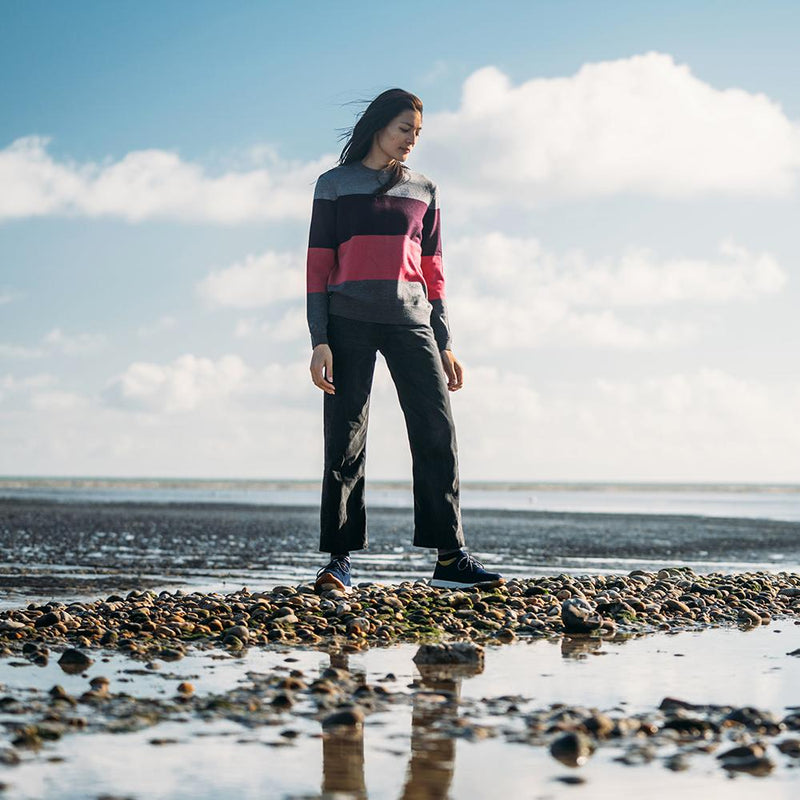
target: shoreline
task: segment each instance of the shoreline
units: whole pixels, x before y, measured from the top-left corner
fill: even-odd
[[[690,773],[706,787],[693,797],[709,796],[707,785],[727,775],[770,780],[770,787],[797,780],[800,761],[800,707],[786,704],[796,683],[786,674],[784,709],[715,691],[712,701],[697,696],[705,684],[697,679],[715,662],[703,639],[758,636],[759,645],[736,651],[751,660],[767,645],[797,672],[800,638],[800,575],[757,573],[699,575],[685,568],[666,567],[658,572],[513,580],[492,589],[447,590],[408,580],[389,587],[365,582],[346,595],[333,590],[317,595],[310,584],[223,593],[134,591],[81,603],[48,602],[0,612],[0,666],[5,680],[20,676],[0,701],[0,718],[10,737],[0,756],[21,789],[40,767],[58,776],[63,766],[44,764],[48,754],[66,752],[83,785],[92,773],[80,770],[88,751],[114,750],[117,736],[128,736],[125,752],[160,761],[151,749],[178,749],[201,760],[206,738],[221,747],[231,734],[229,761],[278,768],[272,779],[282,797],[295,780],[308,791],[309,760],[316,762],[317,785],[366,797],[367,765],[388,747],[393,759],[406,757],[394,742],[401,724],[412,728],[405,783],[423,792],[435,784],[441,797],[462,774],[481,780],[468,763],[454,768],[461,741],[510,762],[522,749],[540,764],[536,772],[565,787],[585,784],[617,790],[641,770],[651,779],[655,765],[665,774]],[[636,664],[647,641],[651,655],[636,700],[631,704],[633,685],[599,690],[613,702],[576,702],[574,685],[586,679],[566,674],[544,698],[531,692],[530,671],[539,672],[540,691],[558,669],[603,660],[593,658],[618,651],[624,661],[594,680],[598,688]],[[48,689],[25,686],[25,669],[64,675]],[[692,681],[663,681],[673,670],[663,657],[691,670]],[[495,677],[484,687],[479,676],[495,669]],[[396,788],[372,793],[371,797],[395,796]],[[209,775],[209,792],[195,796],[219,796]],[[226,665],[226,680],[214,679],[214,672]],[[136,789],[141,778],[128,774],[124,779]],[[369,675],[358,661],[376,664]],[[302,764],[303,774],[284,774]]]

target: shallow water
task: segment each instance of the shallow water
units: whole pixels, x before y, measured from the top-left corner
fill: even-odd
[[[690,515],[800,521],[800,485],[737,484],[603,483],[536,483],[470,482],[461,483],[461,504],[463,509],[480,509],[593,513]],[[31,478],[0,477],[0,498],[23,498],[66,502],[207,503],[283,506],[319,506],[320,484],[315,481],[150,479]],[[366,496],[368,506],[374,508],[409,508],[413,506],[411,487],[404,481],[367,481]]]
[[[773,748],[770,753],[777,765],[770,777],[727,776],[711,754],[691,755],[688,770],[673,773],[659,758],[645,766],[626,766],[613,760],[623,749],[612,744],[601,747],[585,766],[571,770],[552,758],[545,747],[508,742],[506,737],[524,726],[524,712],[560,702],[631,714],[655,709],[666,695],[701,704],[752,705],[784,717],[787,708],[800,705],[800,658],[786,655],[800,646],[800,625],[777,619],[772,625],[745,632],[734,628],[652,635],[613,641],[554,639],[487,648],[484,672],[468,677],[454,677],[445,684],[459,699],[458,705],[436,702],[419,687],[442,691],[444,684],[429,684],[411,661],[417,646],[400,645],[344,656],[315,651],[251,649],[239,657],[219,651],[193,651],[182,660],[139,674],[144,665],[110,651],[83,675],[65,675],[52,657],[48,667],[12,666],[13,658],[0,661],[0,677],[5,693],[17,697],[61,683],[69,693],[79,694],[97,674],[110,678],[112,693],[126,692],[137,697],[173,696],[180,680],[191,680],[199,694],[224,692],[249,683],[248,672],[300,669],[311,679],[332,663],[362,674],[368,684],[380,683],[405,700],[367,716],[362,736],[324,736],[310,708],[276,715],[273,724],[251,727],[224,719],[208,722],[186,715],[185,721],[170,720],[134,733],[73,733],[26,756],[23,765],[0,768],[8,798],[85,798],[107,793],[150,800],[194,798],[399,798],[567,797],[616,798],[635,792],[661,798],[681,793],[687,800],[725,794],[726,798],[790,798],[800,793],[800,769]],[[457,717],[485,727],[489,738],[453,738],[436,731]],[[587,782],[581,786],[564,785],[557,778],[579,775]],[[175,741],[159,745],[149,743],[155,738]],[[298,733],[294,739],[280,735],[288,730]],[[506,712],[512,700],[519,712]]]

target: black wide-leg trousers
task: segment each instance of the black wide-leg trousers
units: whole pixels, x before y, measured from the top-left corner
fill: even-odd
[[[420,547],[456,549],[464,545],[460,508],[457,445],[446,376],[431,325],[408,325],[366,322],[330,314],[328,325],[328,343],[332,351],[335,394],[324,393],[324,469],[322,489],[320,551],[336,553],[365,548],[368,540],[364,490],[365,484],[366,443],[370,398],[377,350],[383,354],[396,388],[406,424],[413,465],[414,529],[413,544]]]

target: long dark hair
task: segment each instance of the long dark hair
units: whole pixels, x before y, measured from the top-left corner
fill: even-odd
[[[381,93],[371,101],[361,100],[369,104],[352,128],[346,130],[339,138],[348,138],[340,156],[338,164],[343,165],[362,160],[370,152],[374,134],[385,127],[398,115],[406,110],[418,111],[422,115],[423,105],[419,97],[400,88],[392,88]],[[395,161],[391,171],[389,180],[376,190],[375,195],[383,194],[403,179],[407,167],[401,162]]]

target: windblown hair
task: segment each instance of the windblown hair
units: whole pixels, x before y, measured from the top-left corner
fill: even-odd
[[[403,111],[414,110],[422,114],[424,105],[418,96],[399,88],[392,88],[381,93],[371,101],[361,100],[368,105],[353,127],[345,131],[340,137],[348,139],[340,155],[339,164],[343,165],[364,159],[371,149],[374,134],[382,129]],[[383,194],[403,179],[407,167],[401,162],[395,161],[390,175],[390,179],[375,191],[376,195]]]

